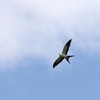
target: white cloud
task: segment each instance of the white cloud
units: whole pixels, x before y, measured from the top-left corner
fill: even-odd
[[[51,57],[52,53],[55,57],[54,51],[56,52],[55,48],[56,48],[58,53],[61,49],[62,49],[63,45],[68,39],[72,38],[74,47],[75,48],[82,50],[86,50],[88,49],[92,54],[98,52],[99,52],[100,46],[99,47],[100,39],[100,32],[99,34],[100,28],[99,29],[100,23],[100,5],[99,7],[100,1],[98,0],[78,0],[74,1],[74,0],[69,1],[63,0],[34,0],[35,1],[29,0],[9,0],[9,2],[5,0],[6,1],[1,1],[0,6],[0,48],[1,46],[0,53],[0,65],[3,61],[3,63],[9,62],[8,61],[12,63],[17,59],[19,59],[27,55],[38,55],[46,57],[50,59],[54,59]],[[62,48],[59,50],[60,46]],[[5,66],[0,66],[0,67],[4,67]],[[77,43],[77,48],[76,46]]]

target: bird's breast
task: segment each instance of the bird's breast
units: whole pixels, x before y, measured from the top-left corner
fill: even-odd
[[[65,58],[69,58],[64,54],[60,54],[60,56],[64,57]]]

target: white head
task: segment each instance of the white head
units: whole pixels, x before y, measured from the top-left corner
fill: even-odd
[[[60,52],[59,55],[61,56]]]

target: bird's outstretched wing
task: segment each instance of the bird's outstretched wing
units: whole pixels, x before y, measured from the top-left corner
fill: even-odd
[[[72,40],[71,38],[65,45],[63,49],[62,54],[67,54]]]
[[[64,58],[60,56],[59,56],[58,60],[57,58],[53,65],[53,68],[55,68]]]

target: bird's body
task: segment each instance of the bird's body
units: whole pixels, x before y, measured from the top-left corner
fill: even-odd
[[[60,56],[64,58],[68,58],[67,55],[63,54],[59,54]]]
[[[69,59],[69,58],[75,56],[73,55],[67,55],[69,49],[72,39],[70,39],[65,45],[61,54],[59,54],[59,58],[54,62],[53,67],[54,68],[65,58],[70,64]]]

